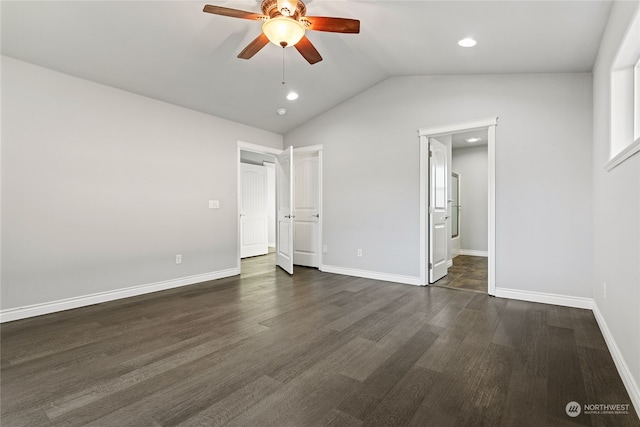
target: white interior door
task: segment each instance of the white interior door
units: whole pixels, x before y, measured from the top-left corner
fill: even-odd
[[[276,195],[277,219],[276,236],[276,264],[289,273],[293,275],[293,239],[294,235],[293,228],[293,194],[293,147],[289,147],[276,157],[276,184],[277,188]]]
[[[429,283],[433,283],[447,275],[447,257],[449,236],[447,230],[446,222],[448,218],[447,210],[448,206],[448,176],[447,146],[434,138],[429,138],[429,257],[429,266],[428,270],[429,274]]]
[[[294,228],[294,264],[311,267],[319,267],[320,240],[319,231],[320,197],[320,182],[319,159],[318,152],[301,157],[296,155],[294,166],[294,216],[293,220]]]
[[[241,250],[241,258],[267,254],[268,252],[268,238],[267,171],[266,167],[252,164],[241,163],[241,200],[240,204]]]

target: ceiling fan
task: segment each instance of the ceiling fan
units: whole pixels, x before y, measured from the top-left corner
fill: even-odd
[[[224,7],[211,5],[206,5],[203,10],[207,13],[252,20],[263,21],[262,33],[239,53],[238,58],[249,59],[264,47],[269,41],[284,48],[293,45],[298,51],[310,64],[315,64],[323,59],[305,35],[305,31],[309,30],[340,33],[359,33],[360,21],[355,19],[315,16],[306,16],[306,5],[300,0],[263,0],[261,6],[262,14]]]

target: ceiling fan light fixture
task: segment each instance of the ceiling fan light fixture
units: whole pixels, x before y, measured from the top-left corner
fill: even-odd
[[[263,24],[262,31],[273,44],[283,47],[293,46],[301,40],[305,33],[305,28],[301,23],[294,19],[282,16],[278,16],[268,20]]]

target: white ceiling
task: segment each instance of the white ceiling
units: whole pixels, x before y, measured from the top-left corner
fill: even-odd
[[[452,134],[452,149],[456,149],[467,148],[475,146],[486,146],[488,143],[488,129],[483,129],[474,131]],[[471,138],[480,138],[480,141],[474,142],[468,142],[464,140]]]
[[[285,49],[286,85],[282,85],[282,49],[270,44],[250,60],[237,59],[236,55],[260,33],[261,23],[202,13],[206,3],[259,12],[259,1],[49,1],[39,2],[2,0],[1,5],[1,37],[3,54],[79,77],[278,133],[284,133],[391,76],[401,75],[554,72],[587,72],[591,71],[611,6],[610,1],[390,1],[316,0],[307,2],[307,15],[347,17],[361,19],[361,33],[357,35],[311,32],[306,33],[325,60],[311,66],[292,48]],[[467,36],[475,37],[479,44],[473,48],[459,48],[455,42]],[[285,96],[290,89],[301,94],[297,101],[286,101]],[[278,107],[286,107],[288,111],[283,117],[276,114]]]

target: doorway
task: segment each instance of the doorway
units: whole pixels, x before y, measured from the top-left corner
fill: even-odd
[[[437,282],[436,285],[450,288],[477,291],[486,293],[488,289],[488,205],[488,152],[487,147],[488,129],[452,134],[451,179],[451,251],[452,265],[449,269],[447,277]]]
[[[292,275],[294,265],[319,268],[322,262],[322,145],[282,150],[238,141],[237,184],[238,216],[238,270],[244,277],[243,266],[247,266],[248,274],[254,275],[277,266]],[[272,187],[274,195],[269,191]]]
[[[241,258],[245,258],[264,255],[275,250],[275,195],[276,191],[275,182],[275,157],[270,155],[241,150],[240,171],[240,192],[239,196],[240,220],[240,248]]]
[[[444,226],[448,237],[452,235],[451,230],[452,204],[453,200],[450,192],[452,157],[452,135],[475,131],[486,131],[488,161],[486,178],[487,184],[487,231],[486,235],[487,247],[487,291],[489,295],[495,295],[495,141],[495,131],[497,124],[497,117],[489,118],[422,129],[419,129],[420,154],[420,285],[428,285],[437,281],[438,275],[433,276],[434,256],[437,252],[431,249],[437,236],[435,228],[434,212],[438,212],[438,207],[433,205],[433,194],[434,188],[432,164],[429,157],[433,140],[436,139],[445,144],[447,157],[446,162],[447,190],[448,198],[444,216],[445,220]],[[453,265],[451,238],[448,238],[447,250],[447,269]]]

